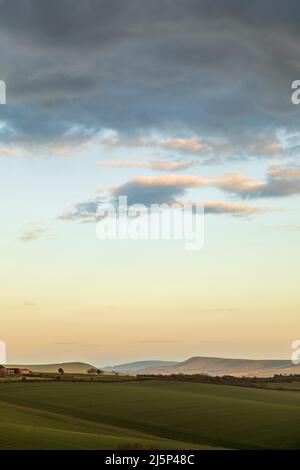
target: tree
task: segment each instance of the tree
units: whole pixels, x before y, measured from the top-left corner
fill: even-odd
[[[64,370],[61,368],[59,368],[58,371],[59,374],[63,375],[64,374]]]
[[[99,369],[98,368],[96,372],[98,376],[99,375],[100,375],[104,373],[104,371]]]
[[[92,368],[88,369],[87,373],[90,374],[96,374],[97,373],[97,369],[95,368]]]

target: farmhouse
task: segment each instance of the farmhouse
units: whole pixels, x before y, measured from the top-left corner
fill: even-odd
[[[25,368],[11,368],[0,365],[0,377],[5,377],[15,375],[22,376],[31,375],[32,373],[29,369]]]
[[[20,376],[31,375],[32,373],[32,371],[26,368],[16,368],[14,369],[10,369],[8,370],[13,370],[15,375],[22,375]]]

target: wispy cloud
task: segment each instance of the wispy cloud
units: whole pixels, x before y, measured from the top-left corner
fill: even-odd
[[[198,153],[203,151],[207,151],[216,145],[212,142],[206,142],[202,141],[199,137],[195,136],[194,137],[182,138],[177,138],[169,139],[158,141],[158,144],[163,147],[169,148],[175,150],[186,151],[194,153]]]
[[[204,164],[217,163],[224,161],[241,159],[241,158],[282,156],[284,152],[283,144],[276,135],[257,135],[255,143],[244,143],[240,144],[227,138],[203,138],[198,135],[178,136],[176,133],[156,136],[150,133],[141,137],[128,137],[111,130],[110,132],[105,132],[99,135],[99,143],[106,148],[110,149],[117,148],[137,148],[141,149],[146,147],[158,150],[167,150],[180,156],[191,155],[198,158],[198,163]]]
[[[272,227],[279,229],[284,230],[291,232],[300,232],[300,224],[277,224]]]
[[[212,141],[206,141],[198,136],[194,135],[186,137],[156,136],[151,135],[139,137],[128,137],[119,135],[117,132],[113,132],[102,139],[103,144],[108,147],[138,148],[149,147],[159,147],[179,151],[197,153],[210,150],[221,143]]]
[[[35,307],[36,305],[36,303],[31,301],[25,301],[24,304],[25,307]]]
[[[233,193],[242,197],[257,198],[285,197],[300,194],[300,168],[287,166],[278,163],[271,165],[267,173],[266,179],[262,182],[256,181],[252,178],[241,175],[239,173],[235,172],[215,180],[215,186],[219,188]]]
[[[258,181],[251,177],[237,172],[233,172],[216,176],[180,175],[138,176],[118,186],[108,189],[109,195],[102,198],[97,197],[74,205],[70,210],[57,217],[62,220],[78,220],[82,222],[93,222],[97,219],[96,215],[98,206],[103,203],[106,197],[108,202],[116,203],[118,196],[126,196],[129,205],[138,203],[147,205],[164,203],[172,204],[184,199],[190,188],[214,188],[242,199],[278,198],[300,194],[300,167],[274,163],[269,168],[264,181]],[[268,211],[277,211],[282,209],[265,206],[258,207],[251,205],[221,201],[206,201],[206,213],[215,214],[244,215],[257,214]],[[131,162],[126,162],[122,162],[122,164],[131,166]]]
[[[253,214],[257,214],[273,210],[272,208],[252,206],[253,205],[240,204],[228,203],[220,201],[205,201],[204,204],[205,214],[223,214],[238,215],[245,216]]]
[[[220,201],[204,201],[200,204],[204,207],[206,214],[213,214],[217,215],[222,214],[234,216],[241,216],[246,217],[252,215],[277,210],[273,208],[265,206],[261,207],[251,205]],[[104,203],[96,197],[94,201],[85,202],[77,204],[70,211],[58,216],[58,219],[67,221],[76,220],[82,223],[89,222],[95,222],[98,220],[97,213],[98,208]],[[174,193],[171,188],[167,188],[166,191],[160,190],[154,195],[143,192],[143,196],[138,198],[139,203],[151,206],[150,205],[155,203],[160,204],[166,203],[173,204],[181,204],[188,203],[196,206],[200,203],[191,201],[187,201],[176,198]],[[131,194],[127,193],[128,203],[132,204],[137,202],[136,198],[137,194]],[[117,204],[117,200],[112,198],[110,203]]]
[[[22,233],[19,235],[18,240],[22,242],[26,242],[35,241],[44,238],[53,238],[53,235],[46,227],[37,225],[32,225],[34,226],[29,226],[23,229]]]
[[[80,345],[80,343],[78,342],[54,342],[53,345],[66,346]]]
[[[205,177],[194,175],[176,175],[154,176],[142,176],[134,178],[130,181],[112,189],[113,195],[128,195],[133,202],[149,201],[152,197],[154,202],[160,200],[167,202],[172,200],[177,196],[185,194],[187,189],[197,187],[201,188],[209,187],[216,188],[242,198],[274,198],[290,196],[300,194],[300,167],[295,167],[285,166],[281,164],[274,164],[270,166],[264,181],[258,181],[251,177],[237,172],[233,172],[217,176],[211,176]]]
[[[60,214],[57,218],[61,220],[78,220],[82,222],[94,222],[96,219],[96,213],[99,205],[103,200],[98,197],[93,199],[75,204],[71,209]]]
[[[198,163],[192,160],[173,162],[161,159],[149,161],[130,161],[126,160],[116,161],[109,160],[99,161],[95,164],[100,167],[119,168],[144,168],[161,171],[174,171],[174,172],[187,169],[194,166]]]

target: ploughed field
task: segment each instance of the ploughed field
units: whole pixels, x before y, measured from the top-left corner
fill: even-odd
[[[0,449],[201,449],[221,448],[230,449],[295,449],[300,448],[300,391],[271,390],[196,383],[153,381],[116,383],[95,382],[91,383],[63,382],[48,382],[0,383]]]

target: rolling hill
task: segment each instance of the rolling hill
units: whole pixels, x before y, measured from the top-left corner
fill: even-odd
[[[206,374],[214,376],[230,375],[239,377],[244,376],[270,377],[276,374],[300,374],[300,366],[295,366],[288,360],[259,360],[243,359],[208,357],[200,357],[196,356],[188,359],[182,362],[151,360],[120,364],[114,366],[100,368],[109,373],[112,372],[117,372],[134,375],[139,374],[163,374],[167,375],[174,374]],[[86,373],[88,369],[95,367],[87,363],[79,362],[70,362],[66,363],[24,365],[7,365],[10,367],[28,368],[34,372],[47,373],[56,373],[60,367],[67,373]]]
[[[61,368],[67,373],[86,373],[88,369],[92,368],[93,366],[89,364],[81,362],[70,362],[66,363],[46,364],[22,365],[7,365],[7,367],[18,368],[29,368],[32,372],[43,373],[54,373],[58,372],[58,369]]]
[[[150,360],[146,361],[139,361],[130,363],[126,363],[108,367],[105,367],[102,369],[108,372],[135,372],[148,368],[152,368],[168,366],[173,366],[177,364],[177,362],[175,361],[165,361],[153,360]]]
[[[239,359],[233,359],[209,357],[192,357],[185,361],[170,365],[149,367],[139,370],[139,373],[144,374],[206,374],[214,376],[231,375],[239,377],[244,376],[256,376],[265,377],[272,376],[276,374],[300,374],[300,366],[295,366],[288,360],[261,360]]]

